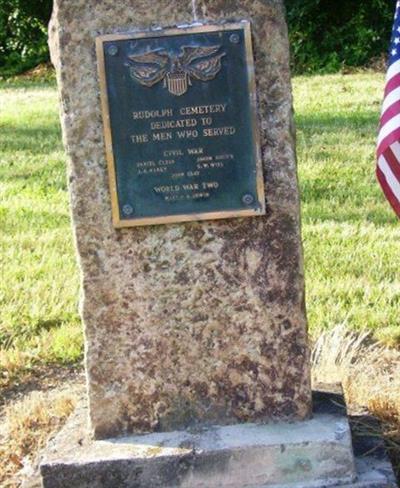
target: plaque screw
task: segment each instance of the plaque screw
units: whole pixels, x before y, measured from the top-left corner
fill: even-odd
[[[118,47],[116,45],[113,45],[109,46],[107,51],[109,55],[114,56],[118,53]]]
[[[246,205],[251,205],[254,201],[254,197],[250,194],[245,194],[242,198],[242,202]]]
[[[126,215],[131,215],[133,213],[133,209],[131,205],[127,204],[122,207],[123,214],[124,213]]]
[[[239,43],[240,39],[239,35],[237,34],[231,34],[229,38],[232,43],[237,44]]]

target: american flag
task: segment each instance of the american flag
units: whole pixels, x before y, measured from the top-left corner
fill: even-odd
[[[389,58],[385,90],[380,122],[377,149],[377,177],[388,200],[399,218],[400,218],[400,1],[397,2],[389,54]]]

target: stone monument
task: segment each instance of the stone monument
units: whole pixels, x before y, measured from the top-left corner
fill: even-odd
[[[352,481],[355,475],[348,424],[326,417],[310,419],[312,408],[304,294],[304,285],[287,34],[282,0],[56,0],[50,28],[51,56],[57,72],[64,142],[68,155],[72,217],[82,281],[81,313],[84,325],[89,427],[83,424],[79,412],[42,463],[43,486],[221,487],[278,486],[302,482],[309,486]]]
[[[193,28],[201,34],[188,34],[188,27],[181,27],[182,45],[222,45],[216,53],[221,69],[212,81],[193,80],[186,94],[177,97],[163,87],[163,80],[147,88],[130,76],[130,70],[160,65],[129,60],[149,50],[151,57],[164,42],[168,53],[170,38],[176,42],[177,34],[156,38],[154,45],[134,34],[143,31],[151,37],[164,34],[155,28],[193,23],[192,2],[186,1],[150,2],[120,2],[110,1],[56,1],[51,28],[51,48],[60,86],[63,135],[68,154],[72,215],[82,275],[82,313],[85,329],[90,422],[96,439],[126,433],[170,430],[204,422],[228,423],[269,420],[273,418],[305,419],[311,414],[311,397],[299,222],[299,200],[297,186],[287,40],[282,7],[279,2],[199,2],[197,12],[217,31],[204,34],[201,26]],[[215,165],[222,162],[228,171],[233,161],[215,157],[241,157],[248,148],[247,134],[224,135],[139,143],[134,141],[152,124],[182,121],[196,126],[199,131],[231,126],[238,131],[248,118],[240,103],[242,97],[257,104],[256,122],[257,138],[265,185],[261,204],[267,208],[264,215],[213,220],[200,208],[207,220],[199,221],[189,214],[191,222],[114,228],[112,216],[113,203],[109,180],[106,153],[112,146],[108,130],[115,120],[122,135],[114,131],[115,150],[127,167],[137,166],[137,170],[167,168],[168,173],[138,174],[138,193],[149,180],[153,188],[168,189],[179,184],[220,182],[225,178],[224,169],[189,178],[173,177],[183,171],[194,171],[211,156]],[[222,84],[228,77],[253,76],[253,67],[245,66],[239,71],[233,51],[245,48],[243,29],[222,30],[221,19],[253,19],[252,32],[257,93],[238,92],[245,87],[236,82],[232,93]],[[102,87],[95,44],[100,37],[100,52],[105,44],[109,73],[120,78]],[[190,157],[188,168],[176,167],[188,149],[204,153]],[[112,113],[102,111],[101,90],[113,89],[108,98]],[[236,192],[234,179],[229,192],[240,201],[246,194],[244,186]],[[130,175],[123,175],[120,191],[129,193]],[[166,135],[179,129],[150,129],[151,135]],[[164,201],[162,211],[169,215],[174,202]],[[242,36],[237,45],[228,40],[236,31]],[[129,98],[126,89],[139,92],[139,100]],[[202,118],[212,119],[211,125],[200,126]],[[129,213],[129,196],[121,203]],[[160,196],[153,191],[155,200],[160,206]],[[219,32],[228,33],[220,42]],[[192,199],[183,211],[194,205]],[[214,198],[218,205],[218,188]],[[193,126],[180,129],[189,132]],[[114,56],[109,51],[120,49]]]

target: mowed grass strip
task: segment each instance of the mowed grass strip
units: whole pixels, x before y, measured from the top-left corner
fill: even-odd
[[[376,134],[383,88],[383,75],[364,72],[363,74],[302,77],[294,79],[300,185],[301,189],[308,311],[311,334],[317,336],[320,330],[344,324],[351,329],[368,329],[391,345],[400,340],[399,323],[400,285],[398,269],[400,264],[400,229],[399,224],[376,183],[374,155]],[[55,84],[24,81],[0,84],[0,243],[1,249],[0,314],[0,366],[3,385],[9,384],[23,372],[47,363],[70,364],[80,361],[82,354],[82,334],[77,310],[78,294],[78,272],[75,260],[69,214],[64,153],[61,142]]]
[[[400,337],[399,307],[400,303],[400,224],[385,199],[375,178],[375,144],[384,84],[384,75],[371,73],[360,74],[302,77],[294,78],[294,93],[297,127],[297,139],[300,185],[301,189],[307,301],[310,330],[315,337],[321,330],[344,324],[351,329],[369,329],[379,338],[392,345],[399,343]]]
[[[19,373],[28,370],[39,362],[69,363],[77,361],[81,356],[81,333],[77,310],[78,290],[78,274],[74,256],[69,214],[64,152],[62,148],[57,106],[57,97],[54,83],[46,84],[24,82],[10,85],[3,83],[0,87],[0,261],[1,270],[0,291],[0,362],[1,382],[6,385]]]

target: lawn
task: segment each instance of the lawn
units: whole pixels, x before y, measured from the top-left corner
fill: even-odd
[[[301,185],[308,315],[311,333],[316,337],[321,330],[342,324],[351,329],[366,329],[388,344],[400,344],[399,318],[400,292],[400,226],[375,181],[374,145],[383,87],[383,75],[370,73],[363,74],[299,77],[294,79],[300,187]],[[0,82],[0,244],[1,248],[0,313],[0,386],[8,386],[28,373],[48,365],[71,365],[80,361],[82,354],[81,329],[77,310],[79,282],[70,224],[65,163],[58,118],[56,89],[53,81],[42,82]]]
[[[39,84],[22,82],[15,84],[2,84],[0,91],[0,227],[0,265],[1,269],[0,296],[0,384],[7,385],[17,376],[30,370],[36,366],[50,363],[65,364],[80,360],[82,347],[81,330],[77,311],[78,293],[78,271],[75,261],[69,215],[64,152],[62,146],[57,107],[57,97],[54,83]]]
[[[304,245],[308,315],[311,332],[315,335],[320,330],[344,324],[352,329],[369,329],[378,338],[389,344],[400,343],[400,275],[400,228],[398,220],[386,201],[375,178],[375,143],[384,83],[384,76],[379,74],[364,74],[306,77],[294,78],[294,92],[297,126],[299,173],[302,201],[303,241]]]

